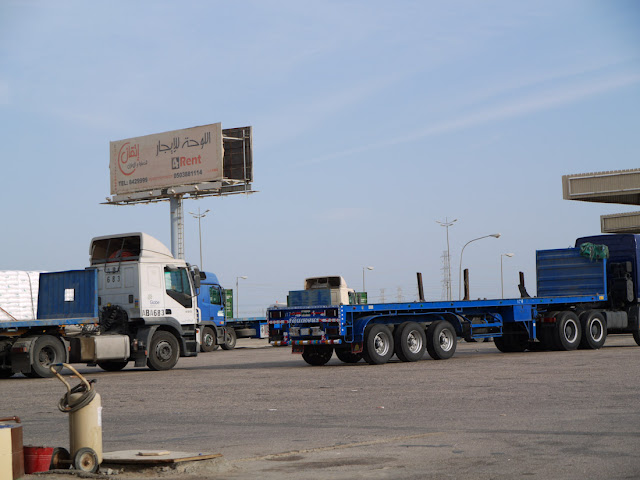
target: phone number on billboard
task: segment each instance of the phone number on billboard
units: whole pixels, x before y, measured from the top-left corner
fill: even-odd
[[[181,178],[195,176],[202,176],[203,172],[202,170],[192,170],[194,171],[190,171],[174,173],[174,178]]]

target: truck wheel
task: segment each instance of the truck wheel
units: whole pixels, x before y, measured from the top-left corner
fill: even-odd
[[[353,353],[348,349],[336,349],[335,352],[339,360],[345,363],[354,364],[359,362],[362,358],[362,354],[358,353]]]
[[[426,332],[427,350],[429,354],[434,360],[447,359],[451,357],[455,353],[457,342],[457,335],[452,325],[447,321],[437,321],[431,324],[430,324]]]
[[[420,360],[424,355],[426,348],[426,336],[424,328],[415,322],[406,322],[399,326],[394,333],[395,352],[397,357],[404,362],[414,362]]]
[[[175,366],[179,357],[179,347],[178,342],[175,336],[167,331],[157,330],[153,335],[149,349],[149,356],[147,360],[147,364],[150,369],[156,371],[169,370]]]
[[[225,335],[224,339],[225,339],[224,343],[221,345],[223,350],[231,350],[235,348],[237,342],[237,338],[235,330],[232,328],[225,328]]]
[[[581,327],[580,322],[576,314],[570,311],[563,311],[556,317],[555,338],[556,348],[559,350],[563,350],[567,351],[574,350],[579,346],[581,339]]]
[[[640,345],[640,330],[634,330],[633,332],[633,336],[634,340],[639,347]]]
[[[524,352],[529,345],[529,338],[527,333],[523,326],[516,324],[505,324],[503,327],[503,335],[499,337],[494,337],[494,343],[497,349],[503,353]]]
[[[129,361],[116,361],[110,360],[108,361],[100,361],[96,364],[103,370],[111,372],[120,371],[125,368]]]
[[[329,347],[320,347],[313,345],[306,345],[303,350],[302,356],[306,363],[313,366],[321,366],[326,364],[331,358],[333,354],[333,348]]]
[[[387,363],[394,353],[394,344],[393,337],[390,330],[386,325],[380,324],[374,324],[368,326],[365,330],[365,337],[363,357],[367,363],[371,365]]]
[[[214,350],[218,349],[218,345],[216,343],[216,336],[215,332],[212,328],[207,326],[203,328],[202,337],[200,348],[201,352],[210,352]]]
[[[599,349],[604,345],[607,335],[607,330],[604,318],[601,313],[592,310],[583,313],[580,317],[580,323],[582,330],[582,337],[579,344],[581,348],[594,349]]]
[[[30,372],[26,374],[30,378],[45,378],[54,376],[50,369],[51,364],[65,363],[66,359],[65,347],[59,339],[50,335],[43,335],[36,339],[32,353],[33,357],[33,361]],[[56,367],[57,372],[61,370],[61,367]]]

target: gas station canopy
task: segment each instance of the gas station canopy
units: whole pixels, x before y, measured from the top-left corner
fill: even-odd
[[[562,176],[563,190],[563,198],[567,200],[575,200],[602,203],[610,203],[640,206],[640,169],[624,170],[568,175]],[[640,212],[624,213],[601,216],[601,233],[640,233]]]

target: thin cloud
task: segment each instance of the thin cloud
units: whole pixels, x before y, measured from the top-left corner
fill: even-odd
[[[301,162],[299,165],[305,165],[314,164],[378,149],[418,140],[428,137],[447,134],[493,122],[524,116],[578,102],[594,96],[636,84],[640,82],[640,73],[633,72],[595,80],[589,83],[577,85],[573,84],[537,92],[515,101],[500,104],[455,118],[429,125],[406,135],[397,136],[384,141],[378,142],[364,146],[350,149]]]

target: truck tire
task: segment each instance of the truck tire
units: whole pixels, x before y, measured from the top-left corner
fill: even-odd
[[[14,375],[14,373],[11,368],[0,368],[0,379],[10,378],[10,377]]]
[[[457,335],[452,325],[447,321],[442,320],[431,323],[426,332],[427,351],[431,357],[435,360],[447,359],[453,356],[455,352],[457,343]]]
[[[120,371],[126,367],[128,363],[128,361],[105,360],[107,361],[100,361],[96,364],[103,370],[111,372]]]
[[[394,334],[395,353],[399,360],[406,362],[414,362],[420,360],[424,355],[426,348],[426,338],[425,329],[420,325],[414,322],[406,322],[397,327]]]
[[[333,354],[333,347],[324,347],[313,345],[306,345],[303,351],[302,356],[306,363],[313,366],[322,366],[326,364],[331,358]]]
[[[25,375],[32,378],[46,378],[54,376],[50,369],[51,364],[58,364],[66,362],[66,350],[62,342],[57,338],[50,335],[44,335],[39,337],[35,340],[32,355],[33,361],[30,372]],[[56,367],[56,371],[60,371],[62,367]]]
[[[394,354],[394,341],[390,329],[386,325],[380,324],[368,325],[365,331],[363,358],[370,365],[387,363]]]
[[[557,350],[563,350],[567,351],[574,350],[579,346],[581,339],[581,324],[576,314],[570,311],[563,311],[556,317],[555,336],[555,342]]]
[[[639,347],[640,345],[640,330],[634,330],[633,332],[633,336],[634,340]]]
[[[335,352],[338,359],[345,363],[354,364],[359,362],[362,358],[362,354],[358,353],[353,353],[348,349],[336,349]]]
[[[225,332],[224,343],[220,346],[225,350],[231,350],[235,348],[237,341],[237,336],[235,330],[232,328],[225,328]]]
[[[523,326],[516,324],[505,324],[503,327],[503,335],[499,337],[494,337],[494,344],[498,350],[504,353],[524,352],[529,345],[529,339],[527,331]]]
[[[215,331],[211,327],[205,326],[202,332],[202,339],[200,347],[200,352],[210,352],[218,349],[218,346],[216,342],[216,336]]]
[[[158,371],[169,370],[175,366],[178,360],[180,351],[178,341],[174,335],[169,332],[161,330],[157,330],[153,335],[149,349],[149,356],[147,360],[148,367],[152,370]]]
[[[591,310],[583,313],[580,317],[580,321],[582,332],[582,337],[579,344],[580,348],[591,349],[599,349],[604,345],[607,335],[607,327],[603,315],[597,311]]]

